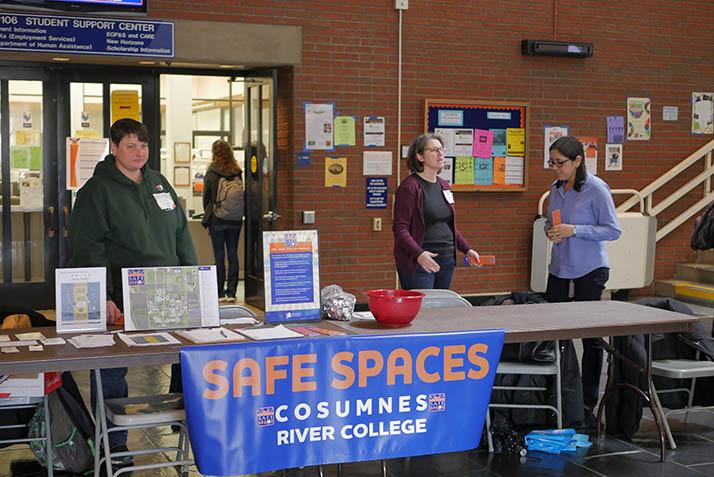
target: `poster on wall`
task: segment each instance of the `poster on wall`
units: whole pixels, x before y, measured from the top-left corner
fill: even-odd
[[[624,142],[625,133],[624,122],[624,116],[607,116],[607,143],[618,143],[620,144]]]
[[[638,97],[629,97],[627,100],[627,140],[649,140],[651,136],[651,103],[650,98]]]
[[[598,146],[596,137],[578,137],[577,139],[583,144],[585,155],[584,159],[585,163],[588,173],[595,175],[597,175]]]
[[[306,135],[305,146],[305,150],[334,150],[333,132],[334,112],[335,107],[334,103],[304,103],[305,117],[305,131]]]
[[[141,115],[139,103],[139,95],[137,90],[116,90],[111,92],[111,121],[112,123],[120,119],[127,118],[133,119],[137,121],[141,121]]]
[[[568,135],[569,130],[568,126],[550,126],[546,125],[544,128],[544,160],[543,165],[544,169],[550,169],[550,165],[548,163],[550,159],[550,146],[559,138]]]
[[[316,230],[300,230],[296,231],[275,231],[263,232],[265,307],[266,322],[275,322],[315,320],[320,318],[320,298],[318,234]]]
[[[623,149],[622,144],[606,144],[605,153],[605,171],[621,171],[623,168],[623,160],[622,153]]]
[[[325,166],[324,179],[325,187],[347,187],[347,157],[325,157]]]
[[[86,138],[66,137],[66,188],[69,190],[78,190],[92,177],[96,164],[104,159],[109,152],[109,140],[105,138]]]
[[[355,124],[355,118],[351,116],[337,116],[334,120],[334,139],[336,146],[352,146],[356,145],[355,132],[356,127]]]
[[[713,101],[714,97],[714,93],[696,92],[692,94],[692,123],[691,130],[692,134],[710,134],[714,133],[714,125],[713,121],[714,111],[714,105]]]
[[[385,118],[383,117],[370,116],[370,117],[363,117],[363,138],[365,147],[384,147],[385,143]]]

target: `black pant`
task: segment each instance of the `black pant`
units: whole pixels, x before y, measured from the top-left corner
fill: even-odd
[[[573,301],[596,301],[600,300],[603,289],[609,277],[609,268],[600,267],[581,277],[573,279],[565,279],[549,274],[545,298],[550,302],[564,302],[570,301],[569,292],[570,281],[574,282],[574,294]],[[596,406],[598,399],[600,380],[603,358],[603,350],[598,339],[590,338],[585,338],[581,340],[583,345],[582,372],[583,402],[586,408],[592,411]]]

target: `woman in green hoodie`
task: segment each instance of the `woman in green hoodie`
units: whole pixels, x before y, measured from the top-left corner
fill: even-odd
[[[186,216],[180,205],[175,192],[164,176],[148,167],[148,131],[144,124],[127,118],[115,121],[110,130],[111,154],[96,166],[92,178],[78,191],[69,226],[70,267],[107,267],[107,320],[109,324],[120,324],[122,319],[122,286],[121,269],[127,267],[185,266],[197,265],[197,258],[189,232]],[[101,377],[105,400],[129,395],[126,379],[127,368],[102,369]],[[113,432],[108,435],[112,450],[123,450],[126,446],[127,432]],[[180,370],[176,364],[172,371],[172,390],[179,387]],[[92,373],[91,397],[93,409],[95,398],[94,373]]]

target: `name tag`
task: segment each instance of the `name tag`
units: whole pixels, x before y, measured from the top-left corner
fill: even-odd
[[[454,199],[453,194],[451,190],[442,190],[443,194],[448,204],[453,205],[454,203]]]
[[[176,207],[170,193],[166,192],[161,193],[157,193],[153,194],[155,200],[160,209],[166,211],[170,210],[174,210]]]

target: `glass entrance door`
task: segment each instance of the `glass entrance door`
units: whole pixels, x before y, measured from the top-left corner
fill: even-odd
[[[265,305],[263,271],[263,243],[262,238],[264,230],[273,230],[280,216],[276,211],[275,186],[275,154],[276,150],[274,133],[275,115],[274,101],[276,84],[275,77],[270,78],[245,78],[245,128],[247,140],[244,145],[245,155],[246,214],[244,224],[246,249],[245,266],[245,301],[264,310]]]
[[[106,68],[98,75],[95,69],[76,67],[69,69],[4,67],[0,68],[0,235],[2,239],[0,258],[0,305],[40,309],[54,308],[54,270],[67,262],[69,257],[66,240],[73,196],[67,186],[66,137],[108,137],[111,121],[127,111],[138,116],[148,127],[151,134],[151,166],[159,169],[159,155],[158,105],[155,74],[115,71]]]
[[[65,265],[71,256],[67,239],[69,232],[69,219],[77,188],[71,188],[67,182],[69,172],[66,158],[68,137],[71,145],[78,137],[80,146],[82,139],[109,138],[109,131],[112,123],[123,117],[130,117],[145,123],[149,131],[149,166],[160,171],[160,152],[159,107],[156,75],[149,72],[134,71],[130,72],[104,69],[100,72],[95,69],[72,68],[61,72],[58,79],[58,107],[60,111],[57,130],[57,139],[59,158],[57,171],[60,186],[59,201],[60,253],[60,262]],[[94,165],[83,162],[79,166],[85,168],[86,175],[90,175]],[[95,157],[97,161],[103,159],[101,154]]]
[[[54,269],[57,259],[58,223],[56,168],[57,161],[55,128],[56,122],[55,84],[44,71],[38,69],[5,67],[0,70],[0,175],[2,252],[0,256],[0,303],[6,306],[20,306],[28,308],[42,308],[50,305],[54,297]]]

